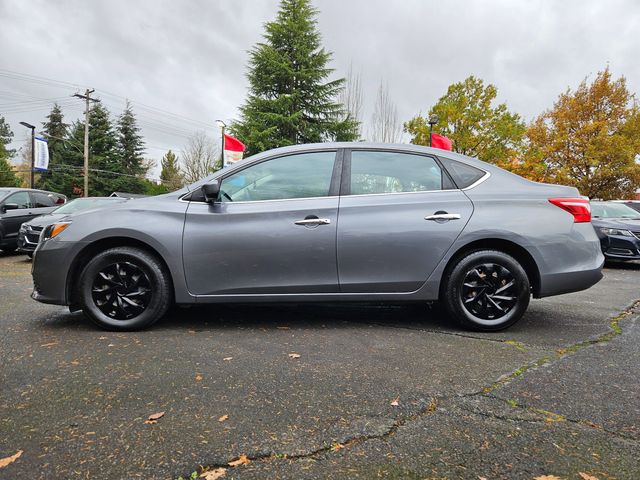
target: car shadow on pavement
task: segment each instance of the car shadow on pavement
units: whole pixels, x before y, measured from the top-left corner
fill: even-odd
[[[640,271],[640,262],[634,261],[624,261],[616,262],[607,260],[604,265],[604,269],[633,270]]]
[[[246,304],[200,305],[172,308],[166,316],[149,329],[160,332],[175,331],[197,331],[252,329],[329,329],[352,328],[359,325],[363,327],[398,328],[461,334],[475,334],[460,327],[436,304],[431,305],[419,304],[338,304],[325,303],[300,305],[290,304]],[[100,331],[99,327],[95,326],[80,312],[70,313],[62,313],[45,319],[44,327],[50,329],[65,329],[69,330]],[[542,328],[535,322],[528,322],[526,313],[524,319],[509,330],[530,331]],[[478,335],[492,335],[490,332]]]

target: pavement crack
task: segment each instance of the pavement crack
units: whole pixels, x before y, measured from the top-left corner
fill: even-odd
[[[500,388],[508,384],[529,370],[537,368],[559,360],[590,346],[606,343],[623,333],[620,322],[631,317],[640,311],[640,299],[634,302],[617,315],[609,320],[609,331],[604,333],[593,339],[585,340],[563,348],[557,349],[553,354],[544,356],[526,364],[513,371],[511,374],[504,375],[490,385],[482,389],[481,394],[487,395]]]
[[[358,435],[344,439],[341,443],[333,442],[329,445],[325,445],[316,449],[301,453],[296,454],[276,453],[268,453],[246,456],[246,460],[250,462],[268,462],[278,460],[298,460],[318,457],[322,455],[358,445],[371,440],[380,439],[384,439],[394,435],[400,428],[409,423],[432,414],[438,410],[438,400],[446,397],[432,398],[424,407],[423,407],[415,413],[397,418],[383,433],[367,435]],[[219,463],[209,464],[205,467],[203,467],[203,471],[219,468],[231,469],[239,467],[231,465],[232,461],[227,463]]]
[[[518,421],[536,423],[540,423],[565,422],[587,428],[594,429],[604,432],[612,436],[638,444],[640,442],[637,438],[612,430],[606,428],[602,425],[586,420],[572,418],[561,414],[525,404],[520,403],[510,399],[506,399],[493,395],[485,395],[485,398],[489,398],[500,401],[512,408],[521,410],[544,416],[544,418],[534,419],[511,418],[503,415],[498,415],[490,412],[474,410],[462,405],[458,407],[471,413],[503,420],[512,421]]]

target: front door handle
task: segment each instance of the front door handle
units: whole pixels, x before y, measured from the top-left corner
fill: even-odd
[[[331,223],[331,220],[326,218],[319,218],[315,217],[317,218],[306,218],[302,220],[295,221],[294,223],[297,225],[308,226],[327,225]]]
[[[426,216],[424,218],[425,220],[436,221],[443,221],[456,220],[461,218],[460,214],[438,213],[437,213],[432,215]]]

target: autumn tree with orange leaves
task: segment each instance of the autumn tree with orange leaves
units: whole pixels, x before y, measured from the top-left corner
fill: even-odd
[[[624,76],[614,81],[608,68],[598,74],[590,85],[586,78],[575,91],[568,90],[560,95],[553,108],[545,112],[535,119],[527,130],[528,150],[512,169],[536,180],[575,186],[583,194],[595,199],[632,198],[640,183],[640,166],[636,162],[640,153],[640,110],[634,95],[628,91]]]

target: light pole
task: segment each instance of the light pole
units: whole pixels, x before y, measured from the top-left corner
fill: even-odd
[[[220,168],[224,168],[224,157],[225,135],[225,131],[226,123],[219,119],[217,121],[216,119],[216,124],[221,130],[221,153]]]
[[[432,144],[432,134],[433,126],[438,123],[439,119],[438,115],[434,114],[432,114],[429,118],[428,122],[430,129],[429,142],[429,146],[433,145]]]
[[[30,188],[34,188],[34,178],[35,156],[35,126],[30,124],[26,122],[20,122],[20,124],[25,127],[31,129],[31,157],[30,180]]]

